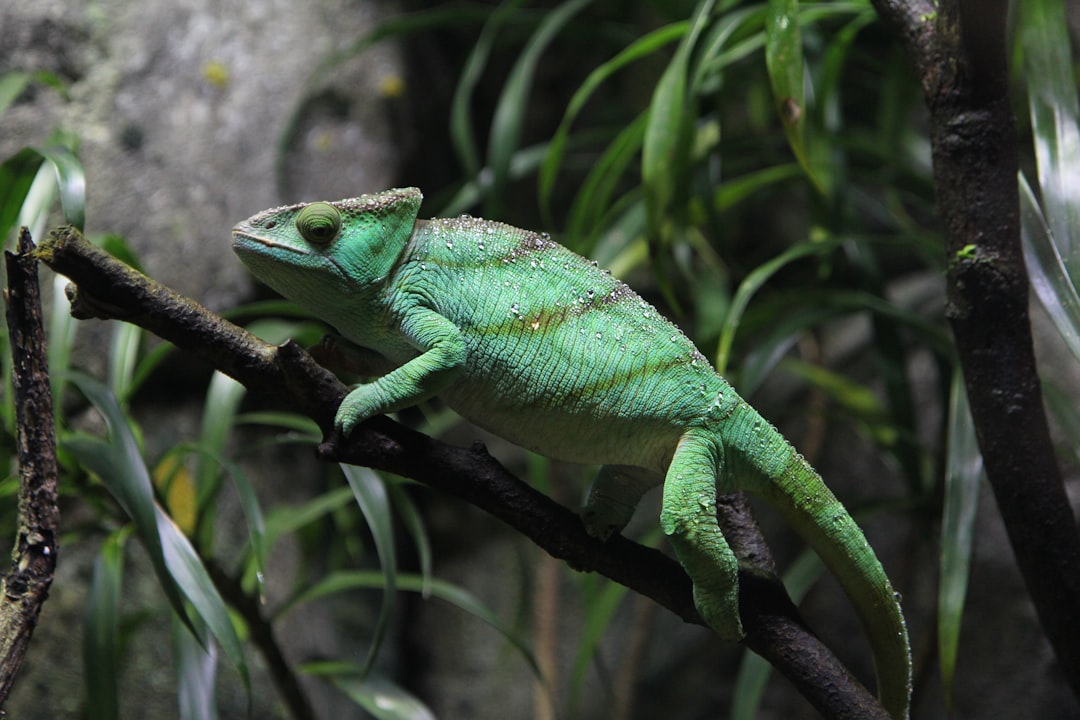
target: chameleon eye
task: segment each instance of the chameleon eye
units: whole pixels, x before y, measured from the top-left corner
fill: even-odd
[[[301,236],[308,242],[314,245],[325,246],[335,239],[341,228],[341,217],[339,211],[329,203],[317,202],[304,207],[297,216],[295,222],[296,227]]]

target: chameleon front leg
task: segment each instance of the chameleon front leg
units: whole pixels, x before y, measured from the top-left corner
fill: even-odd
[[[363,420],[414,405],[437,394],[448,386],[464,366],[466,358],[466,346],[461,332],[450,320],[428,308],[416,307],[404,316],[400,329],[403,336],[422,353],[374,381],[357,386],[343,400],[336,413],[335,426],[346,436]]]
[[[638,503],[645,492],[659,484],[662,479],[654,472],[639,467],[618,465],[604,465],[599,471],[591,486],[588,498],[582,510],[582,519],[587,531],[591,536],[605,540],[622,531],[630,520]]]
[[[691,429],[680,439],[665,478],[661,519],[662,530],[668,535],[680,562],[692,580],[695,605],[705,621],[722,639],[735,642],[744,636],[738,609],[738,563],[718,524],[716,511],[717,479],[722,477],[724,460],[722,444],[715,435],[703,429]]]

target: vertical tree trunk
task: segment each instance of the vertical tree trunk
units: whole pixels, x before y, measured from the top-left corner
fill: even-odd
[[[1028,312],[1028,282],[1020,243],[1016,128],[1008,91],[1006,20],[1007,0],[947,0],[934,7],[920,1],[874,0],[879,12],[899,29],[920,78],[931,117],[931,136],[938,211],[945,229],[948,264],[948,315],[955,337],[984,464],[1019,566],[1045,632],[1076,694],[1080,697],[1080,538],[1053,451],[1034,356]]]

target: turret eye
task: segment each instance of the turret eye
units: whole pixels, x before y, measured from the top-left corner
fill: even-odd
[[[339,212],[333,205],[323,202],[316,202],[307,206],[300,211],[296,218],[295,224],[298,231],[305,240],[313,245],[326,246],[335,239],[341,229],[341,216]]]

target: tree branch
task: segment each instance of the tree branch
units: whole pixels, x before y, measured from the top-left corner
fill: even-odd
[[[944,225],[949,263],[947,312],[953,328],[984,464],[1019,566],[1045,632],[1075,693],[1080,697],[1080,537],[1053,451],[1034,356],[1028,312],[1028,282],[1020,244],[1016,130],[1008,93],[1006,26],[1007,0],[942,0],[938,15],[926,15],[925,3],[874,0],[876,8],[897,27],[919,76],[931,118],[931,137],[938,211]]]
[[[689,623],[703,624],[693,604],[691,582],[678,563],[661,552],[618,536],[604,543],[586,534],[578,515],[511,475],[478,444],[468,450],[444,444],[381,416],[365,422],[344,442],[333,433],[333,416],[347,389],[292,341],[275,348],[123,264],[87,242],[72,228],[61,228],[38,251],[42,261],[77,284],[73,302],[78,317],[116,317],[141,326],[209,362],[253,390],[273,393],[316,421],[328,436],[317,451],[323,459],[373,467],[405,476],[462,499],[506,522],[553,556],[581,571],[596,572],[654,600]],[[740,610],[747,635],[744,644],[773,663],[826,718],[845,719],[888,718],[881,706],[805,626],[772,569],[765,543],[742,500],[722,497],[721,519],[745,563],[754,563],[751,570],[740,570]]]
[[[12,352],[13,389],[17,420],[17,439],[20,473],[18,496],[18,530],[10,569],[0,582],[0,707],[6,701],[51,585],[57,557],[59,516],[57,501],[57,469],[52,397],[49,382],[36,262],[29,232],[23,227],[19,237],[19,255],[5,253],[8,282],[6,293],[7,321]]]

